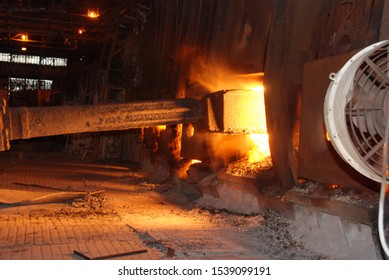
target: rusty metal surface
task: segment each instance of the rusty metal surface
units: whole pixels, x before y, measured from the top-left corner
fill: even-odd
[[[26,139],[30,138],[74,133],[119,130],[152,126],[195,122],[202,117],[202,107],[199,101],[192,99],[174,99],[176,100],[156,101],[150,101],[122,104],[93,105],[85,106],[49,107],[17,107],[7,108],[4,126],[8,131],[8,136],[1,135],[1,144],[5,141],[19,139]],[[7,150],[6,145],[1,145],[2,150]]]
[[[228,65],[236,71],[242,73],[252,73],[264,70],[266,47],[272,14],[276,5],[276,1],[257,1],[245,0],[241,1],[227,0],[223,1],[217,1],[217,7],[214,21],[215,25],[213,31],[212,42],[210,51],[211,57]]]
[[[326,1],[321,4],[321,12],[318,18],[313,35],[318,38],[318,57],[327,57],[332,55],[336,55],[349,52],[349,51],[363,47],[377,41],[380,34],[379,26],[381,22],[384,0],[349,0],[345,1]]]
[[[332,72],[337,72],[343,65],[355,52],[332,57],[311,62],[305,65],[304,74],[301,110],[301,119],[300,138],[298,154],[298,175],[303,178],[322,183],[339,185],[348,187],[365,188],[374,188],[375,182],[369,180],[350,167],[344,161],[336,152],[330,143],[326,139],[326,133],[323,112],[324,100],[329,83],[329,74]]]

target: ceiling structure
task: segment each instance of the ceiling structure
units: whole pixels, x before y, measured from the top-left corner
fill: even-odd
[[[97,57],[102,50],[105,42],[112,42],[114,38],[126,39],[139,33],[145,23],[147,14],[150,10],[150,6],[147,0],[105,0],[89,1],[67,0],[25,0],[9,1],[5,0],[0,2],[0,52],[20,53],[23,47],[31,53],[38,53],[43,52],[65,57],[74,56],[86,56]],[[94,11],[95,15],[87,14]]]

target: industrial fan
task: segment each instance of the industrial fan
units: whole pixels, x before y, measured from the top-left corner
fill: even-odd
[[[366,177],[381,183],[378,222],[379,235],[382,246],[388,257],[389,253],[384,230],[384,208],[386,191],[389,185],[389,165],[388,161],[389,129],[389,41],[382,41],[365,48],[352,57],[337,73],[330,74],[331,82],[326,95],[324,107],[324,118],[327,132],[335,149],[342,158],[355,169]]]

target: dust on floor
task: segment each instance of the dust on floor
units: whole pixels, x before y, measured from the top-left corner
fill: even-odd
[[[0,250],[12,252],[0,258],[14,258],[11,253],[27,246],[33,251],[34,246],[47,246],[52,249],[53,237],[43,240],[31,240],[27,242],[27,231],[24,227],[40,225],[41,230],[46,221],[51,223],[48,232],[52,234],[53,227],[60,232],[62,227],[67,234],[56,241],[60,247],[66,245],[67,251],[62,249],[58,254],[51,253],[46,258],[77,259],[72,253],[72,245],[82,249],[79,241],[71,244],[68,230],[72,224],[79,230],[85,250],[94,250],[84,246],[97,246],[101,240],[103,249],[99,251],[102,255],[111,246],[121,245],[124,249],[126,238],[136,238],[139,246],[147,247],[152,253],[145,258],[154,259],[170,258],[181,259],[323,259],[327,257],[306,249],[302,242],[294,235],[292,221],[270,211],[256,215],[244,215],[231,213],[222,209],[202,208],[189,200],[175,183],[167,178],[161,178],[150,176],[130,167],[104,164],[92,164],[82,163],[59,156],[46,156],[17,158],[8,153],[0,156],[0,202],[3,195],[7,197],[7,204],[0,204],[0,221],[2,228],[0,235]],[[88,194],[69,200],[60,200],[47,203],[30,203],[35,199],[48,194],[43,192],[84,192]],[[34,254],[18,255],[18,258],[34,259]],[[13,198],[8,190],[17,190],[19,197]],[[12,236],[13,227],[18,229],[15,240],[9,240]],[[113,229],[100,232],[99,226]],[[90,228],[83,232],[83,223]],[[77,240],[77,232],[72,232],[73,238]],[[41,247],[41,253],[37,258],[45,257]],[[19,231],[24,232],[24,238],[18,235]],[[19,204],[11,204],[14,199]]]

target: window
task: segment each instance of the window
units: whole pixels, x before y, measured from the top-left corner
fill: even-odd
[[[11,55],[8,53],[0,53],[0,61],[3,62],[10,62],[11,60]]]
[[[37,56],[23,55],[4,53],[0,53],[0,62],[20,63],[29,64],[43,65],[48,66],[63,67],[67,66],[67,59],[65,58],[51,57],[43,57]]]
[[[54,66],[67,66],[67,60],[63,58],[49,57],[41,57],[41,61],[40,63],[41,65]]]
[[[10,77],[9,80],[9,88],[11,92],[25,90],[33,90],[37,89],[44,90],[51,90],[52,88],[53,81],[51,80],[31,79],[22,78]]]

